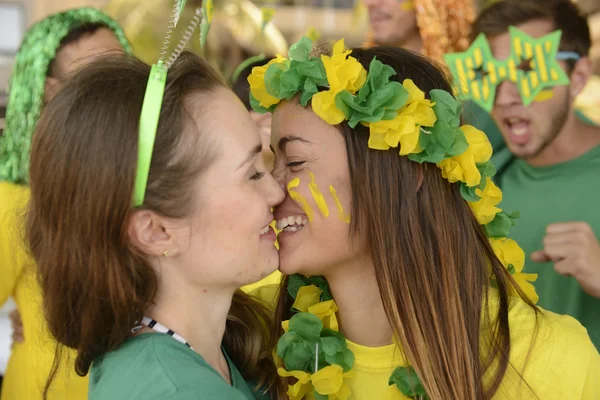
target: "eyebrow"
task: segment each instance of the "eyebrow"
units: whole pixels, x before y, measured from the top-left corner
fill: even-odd
[[[279,140],[278,147],[280,151],[285,151],[285,147],[286,147],[288,143],[292,142],[297,141],[309,144],[312,142],[297,136],[292,135],[288,135],[288,136],[283,137]]]
[[[262,152],[262,146],[261,144],[257,144],[249,153],[245,160],[235,169],[238,170],[245,165],[254,159],[256,155]]]

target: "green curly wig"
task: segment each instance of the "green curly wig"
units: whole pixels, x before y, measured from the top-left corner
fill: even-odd
[[[17,54],[9,85],[9,93],[4,132],[0,139],[0,181],[7,181],[24,184],[28,183],[30,143],[33,133],[42,108],[47,74],[50,64],[54,59],[61,42],[71,31],[80,27],[84,24],[101,24],[112,30],[127,53],[132,53],[131,46],[119,24],[101,11],[91,8],[79,8],[60,13],[54,14],[35,24],[28,30]]]

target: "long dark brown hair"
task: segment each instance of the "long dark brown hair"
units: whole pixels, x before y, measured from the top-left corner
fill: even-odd
[[[420,377],[431,400],[464,399],[492,399],[509,367],[510,329],[508,321],[509,291],[516,290],[530,307],[536,308],[520,290],[494,253],[482,228],[478,223],[466,201],[462,197],[458,185],[449,183],[435,164],[419,164],[399,155],[397,150],[373,151],[368,148],[369,129],[360,125],[353,129],[343,122],[339,128],[345,140],[349,167],[352,196],[351,241],[360,236],[366,238],[385,312],[405,355]],[[446,75],[430,60],[401,48],[376,47],[368,49],[354,49],[352,55],[367,69],[374,57],[396,70],[395,80],[411,79],[426,95],[433,89],[452,90]],[[278,321],[274,328],[281,335],[281,321],[289,319],[292,300],[286,289],[287,279],[282,282],[276,316]],[[492,279],[496,282],[499,307],[496,315],[489,315],[487,301]]]
[[[107,352],[118,348],[130,335],[130,330],[152,303],[157,290],[157,276],[144,255],[131,244],[127,232],[128,222],[133,212],[132,199],[137,158],[139,117],[150,70],[148,65],[124,55],[114,55],[95,61],[75,75],[48,105],[38,123],[31,154],[31,199],[27,224],[28,241],[38,266],[45,311],[50,331],[60,344],[76,350],[75,371],[82,376],[87,374],[93,361]],[[223,79],[204,61],[190,53],[184,53],[169,71],[143,207],[170,218],[183,218],[191,212],[194,180],[212,160],[209,150],[199,155],[194,141],[203,139],[190,113],[188,101],[191,95],[209,95],[214,89],[227,87]],[[261,388],[269,388],[276,375],[270,352],[273,346],[266,328],[272,324],[272,317],[267,309],[238,290],[234,295],[224,339],[224,346],[246,380],[257,382]],[[45,390],[46,396],[60,360],[57,356]]]

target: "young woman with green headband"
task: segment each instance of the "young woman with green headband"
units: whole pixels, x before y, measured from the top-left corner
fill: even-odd
[[[237,288],[265,277],[279,267],[274,232],[269,225],[273,220],[272,208],[282,200],[285,192],[265,169],[259,132],[245,108],[226,83],[206,62],[187,52],[177,59],[150,67],[137,60],[124,56],[107,57],[90,64],[70,79],[44,110],[33,139],[30,175],[31,197],[28,214],[27,235],[32,254],[38,266],[49,330],[59,343],[76,350],[75,369],[79,375],[90,374],[90,400],[142,399],[192,399],[237,400],[263,398],[277,376],[271,357],[272,344],[266,328],[272,324],[271,312]],[[165,83],[163,91],[155,91],[157,80]]]
[[[28,201],[29,145],[41,111],[45,103],[54,95],[64,79],[74,70],[98,54],[124,50],[130,52],[131,48],[120,26],[113,20],[98,10],[87,8],[80,8],[52,15],[34,24],[26,34],[16,57],[10,81],[5,129],[0,138],[0,305],[12,296],[16,302],[25,331],[25,341],[14,344],[2,388],[1,399],[39,399],[52,365],[56,344],[48,334],[42,310],[40,290],[35,274],[35,266],[24,250],[22,229],[19,221]],[[56,371],[58,379],[50,398],[62,399],[66,397],[74,400],[87,398],[87,379],[76,376],[70,363],[64,362]]]
[[[573,319],[536,308],[535,275],[523,273],[524,253],[508,233],[517,216],[498,207],[503,195],[490,179],[496,171],[489,161],[493,150],[484,133],[460,122],[461,104],[454,98],[447,77],[430,60],[399,48],[378,47],[346,51],[342,40],[324,55],[312,55],[312,44],[305,38],[290,48],[289,58],[278,57],[266,66],[255,68],[249,78],[252,106],[259,112],[273,112],[271,146],[277,156],[273,175],[289,192],[274,212],[279,230],[280,270],[288,276],[281,283],[278,299],[272,299],[273,287],[261,287],[254,292],[276,305],[277,365],[286,382],[281,392],[292,399],[525,399],[595,399],[600,397],[600,358],[583,327]]]

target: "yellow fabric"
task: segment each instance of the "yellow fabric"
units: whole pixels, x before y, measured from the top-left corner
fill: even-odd
[[[41,289],[37,283],[34,265],[24,248],[23,242],[22,219],[29,196],[28,188],[0,181],[0,305],[5,303],[8,298],[12,296],[16,303],[23,321],[25,341],[14,345],[2,386],[1,400],[30,399],[41,399],[44,386],[54,358],[55,342],[47,332],[42,306]],[[73,368],[74,352],[69,352],[70,360],[63,362],[49,394],[49,399],[67,399],[72,400],[87,399],[87,391],[88,379],[77,376]]]
[[[494,398],[499,400],[532,399],[555,400],[600,400],[600,356],[590,340],[585,329],[572,317],[560,315],[543,310],[538,320],[537,337],[534,329],[535,323],[535,312],[519,298],[514,298],[510,306],[509,319],[511,334],[511,343],[510,366],[497,393]],[[348,341],[348,346],[355,354],[354,377],[347,380],[354,400],[409,400],[396,389],[388,386],[389,377],[396,367],[406,365],[400,348],[394,344],[376,348],[365,347]],[[276,292],[272,285],[257,286],[251,294],[259,297],[271,304],[275,301],[267,296]],[[498,306],[495,296],[490,296],[490,310],[496,310]],[[522,383],[519,374],[523,376],[527,384]]]

